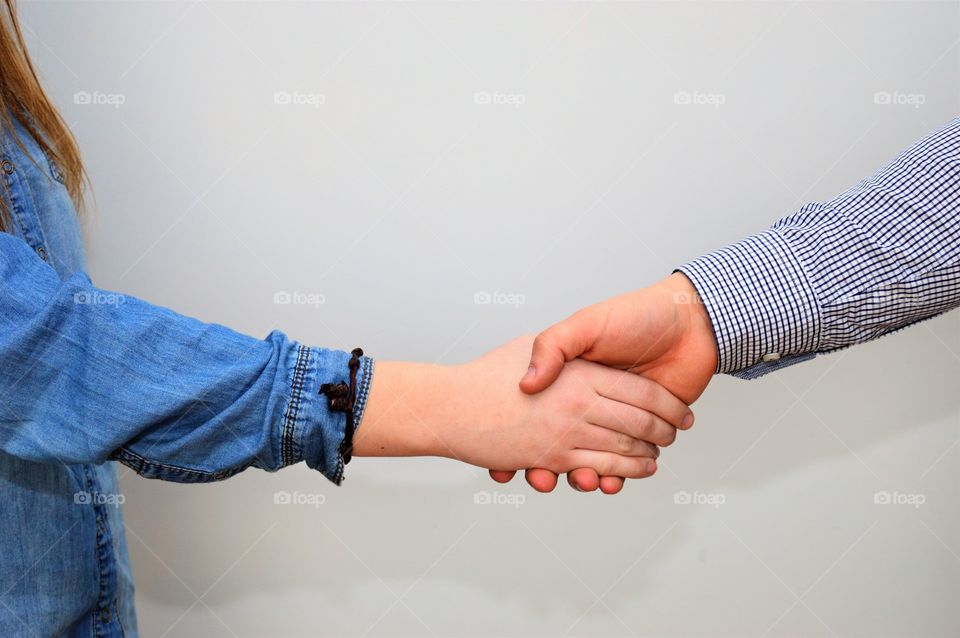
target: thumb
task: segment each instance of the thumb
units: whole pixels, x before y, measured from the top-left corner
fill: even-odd
[[[581,355],[587,348],[584,328],[588,326],[580,312],[549,328],[538,335],[534,341],[529,369],[520,382],[520,389],[527,394],[535,394],[547,388],[559,377],[565,363]]]

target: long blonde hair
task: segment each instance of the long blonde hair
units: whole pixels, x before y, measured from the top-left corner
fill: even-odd
[[[78,211],[83,208],[84,191],[87,181],[78,145],[70,130],[42,88],[26,48],[18,20],[15,0],[3,0],[5,12],[0,8],[0,93],[0,131],[12,131],[14,118],[26,129],[56,165],[63,177],[64,183]],[[0,197],[0,230],[7,230],[8,212],[4,201]]]

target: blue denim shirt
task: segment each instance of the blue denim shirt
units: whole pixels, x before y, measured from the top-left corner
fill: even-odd
[[[0,636],[136,637],[132,581],[114,459],[146,477],[182,482],[201,482],[225,479],[251,466],[270,471],[303,461],[337,484],[342,480],[345,414],[328,410],[326,398],[318,394],[319,384],[347,380],[349,353],[304,346],[275,331],[262,340],[186,317],[135,298],[95,288],[86,274],[79,224],[61,175],[21,126],[0,135],[3,193],[9,212],[8,233],[0,233],[0,548]],[[372,360],[364,358],[359,369],[356,420],[360,423],[373,369]]]

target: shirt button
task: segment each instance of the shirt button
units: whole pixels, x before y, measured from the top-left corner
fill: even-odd
[[[101,622],[106,623],[110,622],[111,612],[109,607],[102,607],[100,611],[100,616]]]
[[[4,173],[8,175],[12,174],[14,170],[13,163],[8,160],[3,160],[0,164]]]
[[[766,363],[769,363],[777,361],[782,357],[779,353],[769,353],[764,355],[763,355],[761,360]]]
[[[45,262],[47,259],[47,254],[43,246],[40,246],[36,248],[36,252],[40,258],[44,260]]]

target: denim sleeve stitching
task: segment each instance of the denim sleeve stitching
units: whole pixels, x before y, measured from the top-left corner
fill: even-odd
[[[361,423],[366,405],[372,378],[374,365],[374,359],[364,356],[365,362],[363,373],[357,393],[356,403],[354,411],[355,427],[358,428]]]
[[[281,455],[281,465],[284,467],[295,463],[297,454],[294,438],[295,427],[300,408],[301,398],[311,351],[310,347],[300,346],[293,376],[290,402],[284,420],[282,432]]]

